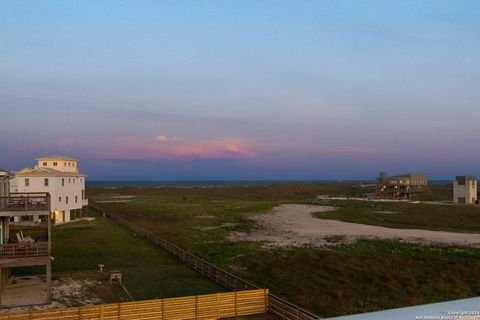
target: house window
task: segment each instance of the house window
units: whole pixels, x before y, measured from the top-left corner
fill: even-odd
[[[75,163],[72,163],[72,166],[75,167]]]
[[[61,202],[61,195],[59,198],[59,202]]]
[[[67,179],[70,180],[67,182],[71,183],[71,178]]]
[[[458,197],[458,203],[461,204],[465,204],[466,200],[465,202],[465,197]]]
[[[57,166],[57,162],[53,162],[53,166]]]
[[[49,186],[49,179],[48,178],[44,178],[44,186]]]
[[[43,162],[43,166],[47,166],[47,162]]]
[[[66,204],[68,204],[68,200],[69,200],[68,196],[66,196]]]
[[[64,178],[62,178],[62,186],[64,186]]]
[[[28,187],[29,187],[29,178],[25,178],[25,186]]]
[[[79,196],[75,196],[75,203],[77,203],[78,197]]]

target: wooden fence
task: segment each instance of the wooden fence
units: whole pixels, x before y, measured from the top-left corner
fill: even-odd
[[[194,296],[119,303],[91,306],[33,311],[0,314],[0,320],[114,320],[191,320],[198,319],[205,320],[262,314],[267,312],[268,304],[268,289],[252,290]]]
[[[121,225],[125,227],[158,245],[165,250],[177,258],[182,262],[197,272],[207,277],[213,281],[230,290],[236,291],[241,290],[257,290],[261,288],[232,274],[200,258],[195,256],[148,230],[124,218],[117,214],[101,208],[96,205],[94,201],[90,200],[89,207],[94,210],[103,213]],[[318,320],[320,317],[285,300],[279,297],[269,293],[268,311],[286,320]]]

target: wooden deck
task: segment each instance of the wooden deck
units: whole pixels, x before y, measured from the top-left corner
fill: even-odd
[[[18,243],[4,244],[0,244],[0,259],[11,258],[36,257],[47,256],[49,255],[49,249],[48,242],[35,242],[33,243]]]
[[[47,193],[12,193],[7,197],[0,197],[0,216],[6,216],[37,214],[36,215],[48,214],[50,210],[50,195]]]

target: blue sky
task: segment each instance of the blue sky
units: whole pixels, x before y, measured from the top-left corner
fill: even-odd
[[[480,150],[477,142],[480,105],[480,1],[355,1],[0,1],[0,106],[2,122],[0,129],[0,167],[15,169],[32,164],[34,157],[49,154],[66,154],[80,159],[80,168],[92,179],[353,179],[372,178],[379,170],[428,172],[432,178],[449,178],[458,174],[480,174]]]

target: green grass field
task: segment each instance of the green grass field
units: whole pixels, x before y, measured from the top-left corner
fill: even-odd
[[[262,286],[269,287],[271,291],[313,311],[323,317],[335,316],[379,310],[476,296],[480,295],[480,285],[478,281],[480,274],[480,250],[466,248],[402,244],[394,241],[362,240],[354,244],[327,249],[311,247],[288,249],[275,249],[265,250],[237,260],[238,269],[242,276],[248,278]]]
[[[466,247],[424,246],[393,241],[363,240],[350,245],[340,244],[328,247],[276,248],[265,249],[259,242],[228,242],[225,237],[232,231],[248,231],[255,227],[249,217],[254,213],[265,212],[282,203],[311,203],[317,194],[337,195],[350,192],[351,186],[336,184],[330,190],[328,185],[276,185],[269,188],[164,188],[156,189],[128,188],[113,190],[89,189],[89,197],[99,200],[113,199],[117,196],[134,195],[128,203],[98,203],[102,207],[113,211],[155,232],[207,260],[223,267],[263,287],[268,287],[273,292],[323,317],[378,310],[475,296],[480,294],[480,287],[477,282],[480,264],[480,250]],[[411,207],[398,203],[381,207],[361,207],[368,202],[349,202],[335,202],[343,210],[388,211],[404,213],[404,221],[397,217],[388,220],[389,226],[473,232],[477,230],[477,208],[430,205]],[[424,211],[427,217],[420,219]],[[338,242],[333,236],[331,243]]]
[[[349,222],[396,228],[408,228],[462,232],[472,232],[476,233],[480,232],[480,206],[472,206],[445,205],[380,202],[354,201],[327,201],[326,204],[339,208],[336,211],[320,212],[314,215],[319,218],[339,220]]]
[[[253,227],[255,223],[248,217],[253,213],[266,212],[283,202],[279,200],[242,200],[214,195],[196,194],[199,191],[210,193],[212,190],[185,190],[176,188],[178,195],[167,189],[165,194],[158,194],[159,189],[125,189],[116,195],[137,195],[128,203],[98,203],[98,205],[125,216],[130,220],[155,232],[195,254],[199,255],[220,266],[226,266],[233,257],[250,252],[259,244],[245,242],[233,245],[224,239],[231,231],[246,231]],[[100,190],[94,198],[101,201],[116,196],[110,192],[105,193]],[[247,198],[254,196],[254,192],[245,194]]]
[[[104,264],[107,270],[119,270],[123,273],[124,283],[132,296],[137,300],[223,292],[224,289],[196,273],[175,260],[168,254],[153,246],[150,242],[135,236],[130,232],[110,220],[99,217],[90,210],[89,214],[96,216],[96,220],[88,222],[77,222],[53,227],[53,245],[52,249],[55,260],[52,264],[53,276],[64,275],[69,272],[75,272],[89,270],[98,270],[98,264]]]

